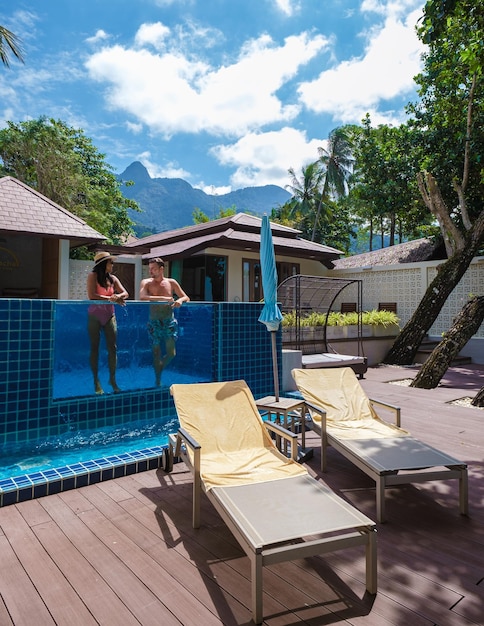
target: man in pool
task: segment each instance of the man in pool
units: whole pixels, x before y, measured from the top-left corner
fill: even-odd
[[[187,302],[191,300],[175,279],[164,277],[164,261],[158,257],[149,261],[150,278],[141,280],[139,296],[140,300],[150,301],[159,303],[150,307],[150,318],[148,324],[148,329],[152,344],[156,387],[161,385],[161,375],[163,370],[176,355],[175,346],[178,335],[178,324],[173,314],[173,309],[182,306],[183,302]],[[164,346],[165,354],[162,358],[162,342]]]

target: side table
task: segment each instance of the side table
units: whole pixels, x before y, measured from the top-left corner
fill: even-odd
[[[288,417],[294,417],[293,413],[300,410],[301,422],[301,442],[302,446],[298,448],[298,453],[297,457],[299,462],[308,459],[312,454],[312,450],[305,450],[305,401],[292,398],[281,397],[277,400],[275,396],[267,396],[256,400],[256,406],[260,411],[268,413],[270,418],[271,414],[274,414],[276,418],[276,423],[283,423],[284,428],[288,429]],[[294,433],[294,419],[291,419],[290,428]],[[287,442],[284,450],[287,455]]]

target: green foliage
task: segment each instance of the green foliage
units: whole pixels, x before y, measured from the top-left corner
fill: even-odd
[[[212,221],[201,209],[195,208],[193,212],[193,218],[194,224],[198,224],[205,223]],[[234,204],[230,207],[225,209],[224,208],[220,208],[217,215],[212,219],[219,219],[229,217],[235,215],[237,212],[237,208]]]
[[[420,100],[407,108],[413,117],[410,125],[421,133],[422,169],[430,171],[437,181],[445,204],[453,212],[452,217],[455,224],[462,229],[461,214],[455,209],[459,204],[456,185],[463,186],[465,201],[471,220],[476,218],[482,210],[482,199],[484,192],[484,45],[484,15],[481,4],[471,0],[429,0],[425,6],[424,17],[418,30],[419,37],[430,46],[424,58],[424,69],[415,79],[419,89]]]
[[[430,221],[431,217],[423,202],[417,186],[416,175],[419,170],[420,157],[419,146],[419,134],[406,126],[392,127],[382,125],[376,128],[372,128],[369,114],[363,121],[363,129],[354,130],[352,135],[355,160],[354,172],[350,180],[350,190],[347,202],[350,209],[359,219],[362,227],[369,231],[370,250],[374,232],[379,232],[383,243],[385,235],[388,234],[391,246],[395,243],[422,236],[420,226]]]
[[[3,173],[15,177],[79,217],[96,230],[106,236],[110,243],[121,244],[132,231],[133,221],[129,218],[128,209],[139,210],[138,204],[134,201],[124,197],[120,190],[120,185],[110,165],[106,163],[105,156],[99,152],[82,130],[69,127],[62,121],[42,117],[38,119],[19,123],[7,122],[7,127],[0,131],[0,155]]]
[[[349,326],[358,325],[359,321],[359,314],[356,312],[343,313],[332,311],[329,314],[313,312],[305,316],[301,317],[300,322],[301,327],[307,327],[324,326],[327,318],[327,326]],[[361,313],[361,320],[363,325],[373,325],[386,327],[399,324],[399,318],[394,312],[382,310],[370,310]],[[296,326],[297,316],[295,311],[283,313],[282,327],[292,327]]]
[[[338,204],[338,200],[344,197],[347,191],[347,181],[352,163],[351,147],[345,126],[332,130],[327,141],[327,149],[320,147],[318,160],[302,168],[299,176],[292,167],[288,171],[292,183],[286,186],[292,195],[288,202],[272,211],[271,220],[302,231],[302,237],[345,251],[349,250],[350,238],[352,233],[351,222],[347,208],[344,204]]]
[[[22,47],[20,39],[16,35],[6,28],[0,25],[0,60],[4,66],[9,67],[10,65],[10,54],[13,54],[18,60],[22,62],[24,61]]]

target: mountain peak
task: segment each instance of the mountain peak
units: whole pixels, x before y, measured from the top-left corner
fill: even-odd
[[[270,213],[272,209],[282,205],[290,199],[290,193],[283,188],[273,185],[240,189],[220,196],[208,195],[200,189],[194,188],[185,180],[178,178],[151,178],[147,170],[141,162],[135,161],[117,178],[124,182],[132,180],[134,184],[130,186],[123,185],[122,190],[124,196],[137,201],[141,209],[141,213],[131,211],[130,216],[135,224],[135,230],[138,236],[172,230],[193,224],[193,210],[198,209],[208,216],[215,218],[220,210],[235,207],[236,211],[259,216],[265,213]]]
[[[120,176],[123,181],[131,180],[136,183],[146,183],[152,180],[145,166],[139,161],[135,161],[128,166]]]

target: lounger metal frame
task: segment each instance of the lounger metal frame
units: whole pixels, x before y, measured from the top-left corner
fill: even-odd
[[[385,489],[390,486],[439,480],[459,479],[459,507],[461,515],[468,515],[468,472],[466,464],[410,436],[354,440],[337,438],[327,429],[326,412],[323,408],[306,401],[306,407],[315,411],[321,415],[321,427],[308,416],[304,426],[321,435],[321,472],[327,472],[327,446],[330,445],[376,482],[376,518],[380,523],[385,521]],[[383,407],[395,414],[395,426],[401,428],[401,408],[385,402],[370,398],[371,405]],[[388,448],[393,445],[396,450],[403,442],[411,453],[399,464],[402,459],[398,454],[391,460],[389,459]],[[411,460],[414,455],[425,461],[422,465]],[[362,446],[373,448],[370,454],[362,451]]]
[[[200,471],[202,448],[186,430],[179,428],[178,432],[169,436],[167,468],[173,468],[173,459],[180,457],[193,474],[193,528],[200,528],[200,499],[203,491],[231,531],[250,560],[251,568],[252,610],[254,623],[259,624],[263,622],[263,567],[285,561],[309,557],[359,545],[365,546],[366,572],[366,589],[371,594],[377,593],[377,555],[375,523],[314,478],[308,474],[265,482],[239,486],[205,488]],[[265,428],[290,441],[292,460],[297,457],[297,435],[272,422],[264,422]],[[304,511],[305,520],[313,529],[309,537],[301,536],[301,519],[299,514],[294,524],[286,520],[291,503],[298,502],[297,511]],[[264,518],[264,503],[271,503],[271,519]],[[285,522],[288,527],[287,534],[281,541],[281,534]],[[188,447],[192,451],[193,464],[188,453]]]

